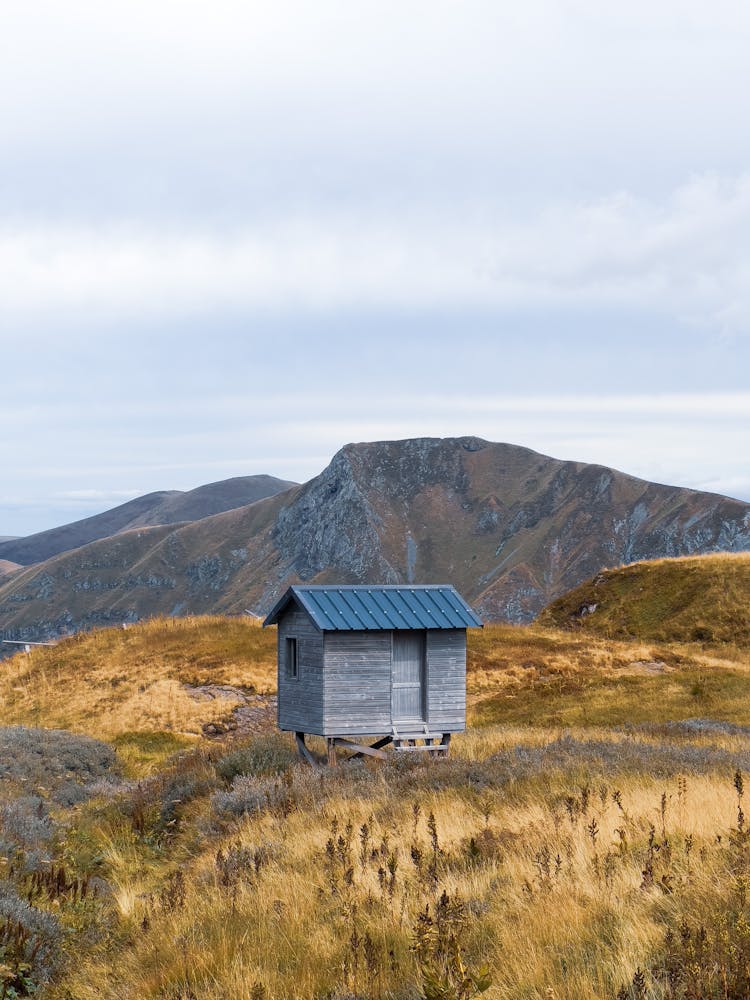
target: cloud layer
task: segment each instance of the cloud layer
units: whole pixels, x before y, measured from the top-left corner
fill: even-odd
[[[658,310],[727,335],[750,332],[750,173],[733,179],[697,177],[678,188],[660,205],[623,193],[578,204],[546,206],[521,221],[505,219],[498,210],[434,213],[425,210],[399,217],[335,213],[326,217],[287,219],[223,234],[191,229],[172,233],[140,226],[48,227],[0,229],[0,310],[27,317],[66,311],[105,314],[118,313],[141,319],[153,315],[182,316],[218,308],[260,309],[281,312],[383,307],[510,308],[540,306]]]
[[[346,439],[473,433],[668,481],[749,495],[747,390],[750,361],[750,131],[744,127],[750,71],[747,53],[750,7],[738,0],[637,0],[619,7],[590,0],[532,0],[516,5],[483,0],[319,0],[111,1],[5,0],[0,28],[0,365],[2,369],[0,534],[34,530],[131,494],[264,470],[298,480],[315,474]]]

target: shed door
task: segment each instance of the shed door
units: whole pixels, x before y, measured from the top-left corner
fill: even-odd
[[[413,722],[424,722],[424,704],[425,646],[423,632],[395,631],[393,635],[392,658],[392,719],[394,723]]]

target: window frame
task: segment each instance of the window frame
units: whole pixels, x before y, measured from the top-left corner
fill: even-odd
[[[299,643],[296,636],[287,636],[285,640],[285,671],[287,679],[292,680],[299,680]]]

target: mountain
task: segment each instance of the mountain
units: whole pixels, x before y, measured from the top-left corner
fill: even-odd
[[[619,639],[634,638],[667,642],[722,642],[747,647],[750,643],[750,553],[725,554],[655,560],[604,571],[556,600],[538,616],[540,624]]]
[[[159,491],[142,496],[100,514],[59,527],[21,538],[0,542],[0,558],[24,565],[39,563],[58,554],[133,528],[193,521],[221,512],[249,504],[284,491],[297,484],[266,475],[230,478],[231,479],[202,486],[190,491]]]
[[[11,541],[16,539],[20,536],[0,536],[0,543],[7,541]]]
[[[7,575],[22,567],[18,564],[14,563],[7,560],[0,559],[0,576]]]
[[[645,559],[727,550],[750,551],[750,504],[712,494],[650,483],[601,466],[556,460],[521,447],[466,437],[345,445],[327,468],[311,482],[258,502],[186,524],[132,529],[54,557],[0,583],[0,625],[20,637],[51,635],[101,624],[132,621],[158,613],[173,615],[207,612],[263,614],[290,582],[451,582],[488,619],[528,622],[548,603],[605,568]]]

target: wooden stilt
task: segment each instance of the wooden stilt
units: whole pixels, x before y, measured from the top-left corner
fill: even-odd
[[[427,751],[429,755],[448,757],[451,738],[451,733],[443,733],[440,738],[431,736],[427,733],[423,736],[390,734],[382,737],[371,744],[360,743],[346,737],[326,737],[326,756],[323,761],[315,757],[306,745],[306,733],[296,730],[295,736],[298,752],[301,758],[310,765],[317,768],[325,762],[332,767],[338,766],[337,748],[351,752],[344,760],[360,759],[364,756],[374,757],[385,761],[389,756],[381,749],[391,743],[397,751],[414,753]]]
[[[295,737],[298,751],[301,758],[310,765],[317,768],[319,764],[305,744],[305,732],[295,732]]]

